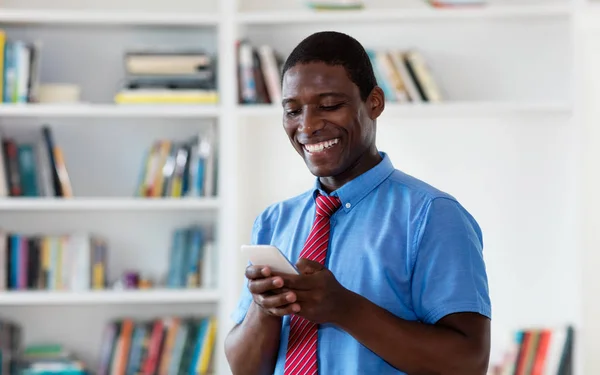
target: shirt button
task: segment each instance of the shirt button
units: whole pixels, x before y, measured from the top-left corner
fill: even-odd
[[[349,209],[351,207],[351,203],[347,203],[346,202],[345,207]]]

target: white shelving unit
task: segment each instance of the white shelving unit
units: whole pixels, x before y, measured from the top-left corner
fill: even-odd
[[[31,105],[5,104],[0,106],[0,116],[5,117],[10,117],[33,118],[39,117],[48,118],[68,118],[72,117],[85,118],[136,118],[140,119],[149,118],[165,118],[169,119],[178,118],[218,118],[220,109],[216,106],[172,106],[166,105],[161,107],[149,106],[117,106],[110,104],[78,104],[72,105],[68,104],[56,105],[46,104]]]
[[[80,211],[84,212],[93,211],[136,211],[140,212],[149,211],[187,211],[212,210],[217,211],[220,207],[218,199],[214,198],[71,198],[67,199],[55,198],[21,198],[19,199],[10,199],[0,200],[0,211],[56,211],[67,212]]]
[[[396,167],[427,181],[458,197],[483,226],[486,258],[494,307],[493,336],[494,352],[502,349],[510,330],[526,325],[581,324],[578,258],[573,256],[579,233],[573,195],[578,187],[578,125],[575,121],[574,14],[583,11],[574,1],[536,1],[496,0],[483,9],[431,9],[418,0],[367,0],[367,10],[358,12],[311,13],[302,7],[301,1],[258,0],[162,1],[74,0],[6,0],[0,8],[0,25],[10,37],[43,41],[42,82],[65,81],[81,84],[85,105],[0,105],[0,125],[6,132],[28,137],[43,124],[50,124],[64,152],[77,198],[66,200],[0,199],[0,228],[15,231],[95,231],[107,236],[110,246],[111,276],[131,267],[154,273],[163,272],[172,228],[197,222],[215,229],[217,286],[206,290],[67,293],[6,293],[0,296],[0,312],[25,324],[27,342],[59,340],[92,364],[96,365],[102,328],[108,319],[127,315],[145,317],[164,314],[215,313],[220,317],[216,375],[229,374],[222,347],[243,281],[243,259],[238,258],[238,246],[249,241],[253,218],[267,205],[305,190],[314,182],[281,130],[281,110],[276,106],[242,106],[237,104],[235,41],[242,37],[257,45],[267,43],[285,56],[299,40],[315,31],[330,29],[348,32],[370,48],[420,47],[449,99],[438,105],[401,105],[389,103],[379,123],[378,148],[389,153]],[[110,103],[123,75],[121,54],[129,48],[202,46],[208,52],[217,54],[221,103],[217,106],[118,106]],[[203,131],[215,123],[219,138],[219,186],[217,199],[131,199],[143,151],[158,137],[181,138]],[[52,327],[40,322],[52,318]]]
[[[338,12],[325,12],[316,14],[307,9],[298,6],[288,9],[283,9],[251,11],[245,11],[238,14],[236,18],[239,23],[256,25],[300,23],[311,24],[327,22],[331,23],[354,22],[364,23],[398,21],[415,21],[438,20],[442,21],[468,19],[491,19],[502,18],[507,19],[530,18],[568,17],[571,13],[567,3],[527,4],[520,5],[515,2],[511,5],[493,5],[480,8],[444,10],[431,8],[423,3],[418,4],[413,2],[413,6],[394,6],[388,3],[383,3],[390,5],[375,7],[359,12],[350,13],[342,11]]]
[[[8,292],[0,296],[0,306],[23,306],[88,305],[125,304],[160,304],[183,303],[193,304],[194,303],[218,303],[220,296],[217,290],[155,290],[96,291],[84,292],[66,292],[60,291],[54,292],[38,291],[16,292]]]

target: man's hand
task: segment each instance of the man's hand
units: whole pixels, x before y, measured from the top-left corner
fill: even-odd
[[[254,303],[261,309],[261,311],[269,315],[279,317],[299,311],[301,307],[296,303],[296,294],[283,288],[284,283],[282,277],[277,275],[273,275],[269,267],[257,266],[247,266],[245,275],[248,280],[248,287],[253,296]]]
[[[301,307],[295,314],[305,318],[314,323],[319,324],[335,322],[340,315],[344,313],[352,294],[338,282],[332,272],[322,266],[320,263],[301,258],[296,265],[302,275],[282,275],[284,286],[296,295],[297,305]]]

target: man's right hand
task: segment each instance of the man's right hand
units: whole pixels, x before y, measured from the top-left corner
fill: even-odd
[[[300,311],[300,306],[296,303],[296,297],[295,293],[282,288],[284,284],[283,279],[279,276],[273,274],[268,266],[257,266],[253,265],[246,268],[245,276],[248,280],[248,287],[253,296],[254,302],[260,309],[264,313],[271,316],[281,317]]]

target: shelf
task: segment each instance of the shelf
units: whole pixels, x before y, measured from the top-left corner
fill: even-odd
[[[214,14],[167,13],[151,12],[129,12],[125,11],[115,12],[111,12],[91,10],[87,11],[55,10],[50,9],[46,10],[22,10],[0,9],[0,23],[21,24],[55,24],[59,25],[72,24],[84,24],[117,25],[121,24],[130,25],[162,25],[185,26],[216,26],[219,21],[218,15]]]
[[[237,22],[245,24],[283,24],[296,23],[343,22],[374,22],[418,20],[454,20],[471,19],[475,20],[501,18],[564,17],[571,15],[570,7],[565,4],[553,4],[549,5],[536,5],[496,6],[492,5],[480,7],[448,9],[440,9],[424,6],[390,9],[369,9],[353,11],[313,11],[302,8],[286,11],[261,11],[240,13],[237,17]]]
[[[218,116],[220,111],[218,106],[160,105],[124,105],[102,104],[0,104],[0,116],[5,117],[80,117],[96,118],[100,117],[105,118],[151,118],[161,117],[168,118],[213,118]]]
[[[182,210],[186,211],[207,210],[215,210],[219,208],[219,201],[215,198],[63,198],[34,198],[16,197],[10,198],[0,199],[0,211],[139,211]]]
[[[443,116],[465,117],[482,116],[490,116],[524,114],[536,114],[540,115],[571,114],[571,109],[568,104],[560,103],[530,103],[476,102],[448,102],[437,104],[407,104],[387,103],[382,118],[391,116],[433,118]],[[284,114],[281,107],[273,105],[241,105],[236,109],[239,116],[253,117],[266,116],[280,117]]]
[[[63,291],[12,291],[0,292],[0,306],[37,305],[79,305],[128,304],[141,304],[186,303],[218,303],[220,296],[217,290],[192,289],[188,290],[176,290],[160,289],[158,290],[130,290],[116,291],[110,290],[77,292]]]

